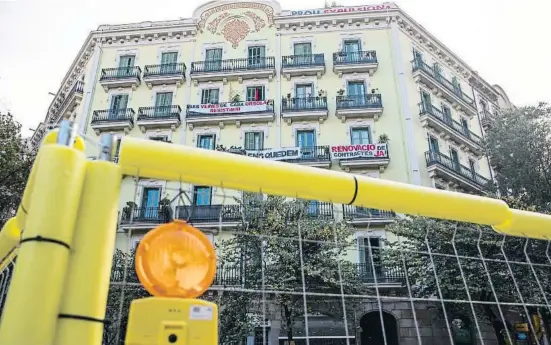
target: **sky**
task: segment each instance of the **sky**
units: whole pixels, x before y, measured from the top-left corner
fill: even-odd
[[[165,20],[191,17],[195,7],[207,1],[199,0],[157,0],[153,1],[137,0],[0,0],[0,111],[10,111],[22,124],[26,135],[42,121],[53,98],[49,93],[55,93],[90,31],[95,29],[101,24],[118,24],[144,21]],[[551,102],[551,89],[548,82],[551,78],[551,43],[545,32],[550,33],[548,16],[551,11],[551,0],[396,0],[398,5],[461,58],[490,83],[501,85],[515,105],[534,104],[541,101]],[[312,9],[324,7],[324,0],[300,0],[300,7],[293,0],[279,0],[283,9]],[[378,4],[384,1],[362,0],[339,0],[337,4],[346,5]]]

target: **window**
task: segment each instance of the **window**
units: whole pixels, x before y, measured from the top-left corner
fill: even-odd
[[[421,91],[421,102],[423,106],[423,110],[424,110],[430,113],[431,111],[432,113],[432,102],[430,98],[430,93],[423,91]]]
[[[349,54],[346,55],[354,55],[354,53],[357,53],[361,51],[361,42],[358,40],[345,40],[343,43],[343,51]]]
[[[315,149],[316,144],[315,137],[315,130],[299,130],[296,134],[296,146],[300,147],[302,148],[301,153],[301,158],[306,159],[311,159],[315,157],[316,147]]]
[[[205,53],[205,65],[204,67],[205,71],[217,71],[221,70],[222,64],[222,54],[223,52],[221,48],[217,48],[213,49],[207,49]]]
[[[168,136],[164,135],[157,135],[155,136],[149,136],[149,138],[147,139],[151,140],[164,142],[168,142]]]
[[[429,148],[431,152],[439,153],[439,145],[438,141],[435,137],[429,136]]]
[[[462,93],[462,91],[460,83],[457,77],[454,76],[452,79],[452,82],[454,90],[457,93]]]
[[[109,118],[115,118],[119,117],[124,116],[127,105],[128,99],[128,95],[114,95],[111,100],[111,104],[109,114]]]
[[[194,191],[193,204],[196,205],[210,205],[211,203],[211,197],[212,191],[210,187],[204,186],[196,186],[195,188],[194,186]]]
[[[461,123],[463,130],[466,135],[469,135],[470,133],[468,121],[464,118],[461,118]]]
[[[251,87],[247,87],[246,92],[246,101],[264,101],[265,99],[265,87],[263,86],[255,86]]]
[[[476,172],[476,164],[475,160],[474,160],[470,158],[469,159],[469,167],[471,171],[472,174],[474,175]]]
[[[351,144],[353,145],[364,144],[368,144],[371,142],[370,138],[370,134],[369,127],[362,127],[360,128],[352,128],[351,131]]]
[[[177,63],[178,53],[176,52],[166,52],[161,54],[161,64],[173,64]]]
[[[219,102],[219,94],[220,90],[218,89],[203,89],[202,92],[201,100],[201,104],[218,104]]]
[[[313,62],[312,59],[312,48],[311,43],[296,43],[298,44],[294,44],[294,56],[295,54],[293,61],[295,65],[307,65]]]
[[[263,146],[264,142],[264,132],[246,132],[245,135],[244,149],[247,150],[261,150],[265,147]]]
[[[118,75],[121,77],[128,76],[132,75],[133,69],[135,62],[135,56],[133,55],[124,55],[120,57],[119,62],[119,66]]]
[[[118,137],[116,139],[116,148],[115,153],[113,159],[114,162],[117,163],[118,163],[120,147],[121,143],[121,139],[122,138]]]
[[[205,149],[214,150],[215,148],[216,141],[216,137],[213,133],[209,135],[199,135],[198,138],[197,143],[197,147]]]
[[[422,62],[424,60],[423,55],[423,53],[418,50],[414,48],[413,49],[413,54],[414,60],[419,61],[417,62]]]
[[[451,109],[447,106],[443,104],[441,105],[444,119],[444,121],[451,124],[452,122],[452,120]]]
[[[154,115],[157,116],[169,115],[171,111],[172,100],[173,98],[173,93],[171,92],[164,92],[162,93],[158,93],[156,94]]]
[[[459,170],[460,168],[460,162],[459,155],[456,149],[451,148],[450,151],[451,159],[453,166],[453,168]]]
[[[484,112],[484,113],[488,111],[488,106],[486,102],[484,101],[480,101],[481,109],[482,107],[482,112]]]
[[[253,46],[248,48],[248,63],[249,67],[254,66],[261,66],[265,65],[265,47],[263,46]]]
[[[361,271],[369,278],[373,276],[373,267],[375,268],[375,272],[378,278],[380,278],[382,272],[381,257],[380,253],[382,246],[382,242],[381,238],[375,237],[361,237],[358,241],[360,245],[360,251]]]
[[[144,187],[143,192],[141,205],[140,216],[143,219],[154,219],[158,218],[159,205],[161,192],[161,188],[157,187]]]
[[[305,99],[311,97],[313,92],[313,88],[312,84],[297,84],[295,87],[295,94],[296,98],[301,99]]]
[[[254,331],[254,345],[267,345],[269,344],[269,340],[268,336],[269,332],[269,327],[256,327]]]

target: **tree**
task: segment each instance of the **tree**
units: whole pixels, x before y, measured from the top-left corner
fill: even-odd
[[[450,321],[458,317],[474,320],[475,315],[478,320],[490,322],[500,345],[505,345],[507,339],[505,328],[512,332],[511,320],[503,319],[495,304],[497,299],[502,305],[504,314],[515,309],[520,314],[526,314],[523,308],[515,308],[511,303],[520,303],[524,299],[523,304],[545,304],[544,295],[551,295],[551,273],[546,266],[531,265],[536,273],[537,280],[528,263],[550,264],[545,255],[547,243],[543,242],[511,237],[506,238],[487,227],[467,223],[463,223],[417,217],[403,218],[386,228],[398,238],[388,243],[390,249],[384,259],[394,262],[406,262],[407,267],[406,271],[414,298],[436,298],[447,301],[440,306],[441,312],[446,314]],[[528,307],[528,313],[532,314],[538,310]],[[545,290],[542,292],[538,284],[538,279]],[[470,297],[472,304],[460,301],[468,301]]]
[[[486,147],[489,158],[495,172],[495,179],[497,183],[495,190],[503,196],[511,196],[526,205],[533,205],[537,210],[545,212],[551,211],[551,136],[551,107],[545,103],[541,103],[536,106],[529,106],[506,110],[492,118],[492,121],[486,136]]]
[[[10,113],[4,114],[0,113],[0,229],[5,221],[14,215],[20,202],[34,158],[34,153],[22,138],[21,129],[21,124],[15,120]]]
[[[306,308],[309,313],[319,313],[336,318],[343,318],[343,307],[341,298],[328,296],[368,293],[366,287],[361,282],[357,268],[344,257],[353,244],[351,238],[354,232],[346,223],[325,219],[318,214],[318,207],[303,201],[285,201],[285,198],[269,196],[266,201],[256,197],[249,197],[243,205],[243,224],[235,231],[235,235],[219,244],[219,257],[223,266],[230,267],[242,267],[243,271],[242,285],[249,292],[248,296],[238,295],[241,300],[232,302],[241,306],[241,314],[248,314],[262,309],[264,299],[266,309],[280,311],[288,339],[293,341],[293,326],[304,314],[303,288],[306,290]],[[227,337],[226,331],[232,332],[233,340],[238,341],[251,332],[250,320],[240,325],[226,323],[221,316],[220,331],[221,338]],[[353,305],[348,305],[349,320],[353,319]],[[227,307],[221,305],[221,315]],[[275,291],[263,295],[264,291]]]

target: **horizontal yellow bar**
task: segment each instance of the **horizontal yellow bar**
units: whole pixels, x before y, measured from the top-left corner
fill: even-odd
[[[148,140],[127,137],[122,140],[119,155],[119,161],[124,175],[130,175],[148,178],[187,182],[196,185],[206,185],[222,187],[230,189],[317,200],[338,203],[348,203],[353,199],[355,192],[355,184],[353,175],[333,171],[271,161],[266,161],[255,158],[211,150],[206,150],[187,146],[170,144]]]
[[[346,204],[350,203],[361,206],[393,211],[406,214],[491,225],[498,231],[514,235],[542,238],[547,231],[551,232],[551,216],[509,209],[506,203],[500,200],[379,179],[340,172],[254,158],[233,154],[135,138],[126,137],[121,142],[119,163],[122,168],[123,174],[156,179],[178,181],[199,185],[206,185],[246,191]]]

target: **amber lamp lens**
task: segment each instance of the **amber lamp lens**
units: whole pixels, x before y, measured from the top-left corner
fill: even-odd
[[[187,223],[179,221],[162,225],[152,230],[145,235],[137,248],[135,266],[138,278],[146,290],[153,296],[162,297],[196,298],[205,292],[214,280],[216,268],[216,258],[214,248],[205,234]]]

